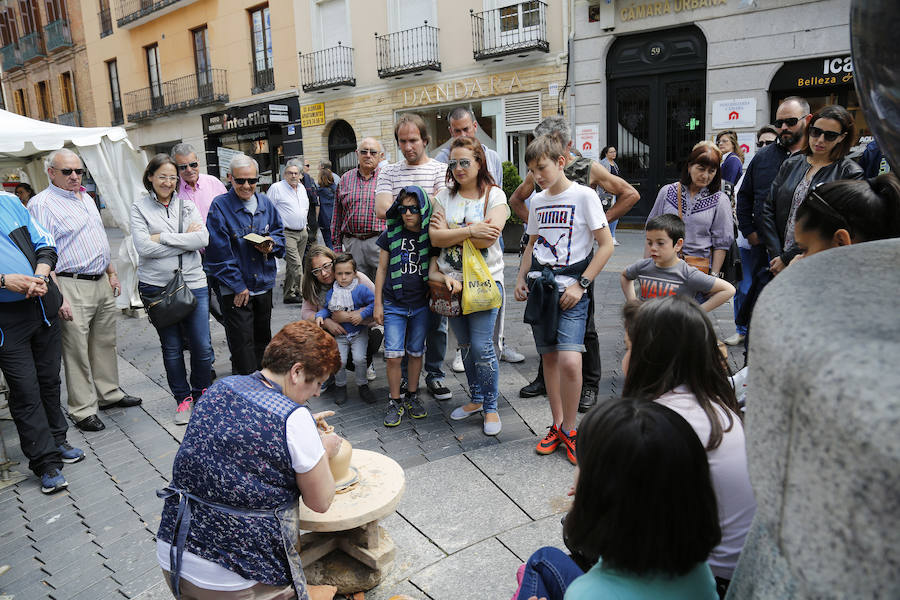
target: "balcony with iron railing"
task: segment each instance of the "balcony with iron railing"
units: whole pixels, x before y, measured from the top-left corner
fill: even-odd
[[[77,127],[81,127],[81,118],[80,111],[76,111],[59,114],[55,120],[57,124]]]
[[[118,104],[110,100],[109,105],[110,107],[111,125],[115,126],[117,125],[121,125],[124,123],[124,119],[123,108],[121,104]]]
[[[253,68],[253,86],[251,89],[251,94],[258,94],[275,90],[274,77],[274,71],[272,67],[257,69]]]
[[[47,51],[51,52],[60,48],[69,47],[73,45],[71,33],[67,19],[59,19],[49,24],[44,27]]]
[[[128,120],[132,122],[143,120],[169,113],[206,105],[224,103],[228,101],[226,69],[211,69],[164,82],[156,86],[152,86],[129,92],[124,95],[124,104]]]
[[[117,0],[118,11],[117,24],[120,29],[130,29],[144,24],[168,13],[194,3],[198,0]]]
[[[0,47],[0,53],[3,71],[6,72],[23,66],[23,62],[20,49],[15,43]]]
[[[380,36],[376,33],[376,45],[378,76],[383,79],[428,70],[441,71],[441,64],[438,40],[439,28],[428,25],[426,20],[423,26]]]
[[[344,46],[339,42],[338,46],[304,54],[300,53],[299,59],[300,61],[302,88],[304,92],[318,91],[330,88],[334,89],[344,86],[355,86],[356,82],[354,70],[354,51],[352,47]]]
[[[112,16],[110,8],[100,9],[98,14],[100,23],[100,36],[101,38],[109,36],[113,33],[113,25]]]
[[[547,33],[547,6],[544,2],[534,0],[476,13],[470,9],[473,37],[473,53],[475,60],[495,59],[505,56],[514,55],[525,56],[532,51],[549,52],[549,45]]]
[[[46,56],[42,37],[40,31],[36,31],[23,36],[19,40],[19,46],[23,63],[26,63],[30,60],[40,57]]]

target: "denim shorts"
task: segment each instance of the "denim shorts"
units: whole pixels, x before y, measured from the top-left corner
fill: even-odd
[[[557,331],[557,344],[550,346],[537,346],[538,353],[542,354],[563,351],[585,352],[584,337],[588,313],[589,295],[585,293],[575,306],[567,310],[560,310]]]
[[[384,358],[401,358],[405,355],[418,357],[423,356],[430,312],[426,303],[421,307],[411,308],[397,304],[385,299],[384,304]]]

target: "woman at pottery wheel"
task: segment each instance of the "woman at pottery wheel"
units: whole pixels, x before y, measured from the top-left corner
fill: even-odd
[[[336,490],[328,459],[337,453],[342,439],[334,435],[319,436],[328,427],[324,420],[332,412],[313,414],[305,402],[318,394],[322,383],[341,366],[335,339],[311,322],[296,322],[286,325],[268,344],[262,360],[262,369],[250,375],[229,377],[216,381],[198,402],[174,461],[172,483],[157,494],[165,500],[157,541],[157,556],[167,582],[176,599],[199,600],[210,598],[309,599],[332,598],[336,588],[307,586],[295,547],[298,537],[298,499],[315,512],[327,512]]]

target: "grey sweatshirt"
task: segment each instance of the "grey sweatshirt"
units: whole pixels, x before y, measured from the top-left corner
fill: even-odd
[[[203,218],[192,201],[182,200],[175,194],[167,207],[160,204],[152,194],[144,194],[132,205],[131,218],[131,231],[133,242],[139,256],[138,278],[140,282],[156,286],[166,286],[178,266],[178,256],[182,255],[182,269],[184,280],[191,289],[206,287],[206,278],[201,262],[200,250],[208,245],[209,237],[205,224],[199,231],[185,233],[192,222],[203,224]],[[178,204],[182,204],[183,220],[182,233],[178,233]],[[159,233],[160,237],[159,243],[151,241],[150,236]]]

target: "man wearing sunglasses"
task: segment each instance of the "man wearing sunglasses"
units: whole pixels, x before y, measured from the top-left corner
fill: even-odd
[[[201,173],[198,158],[195,150],[192,145],[185,143],[177,144],[172,150],[171,155],[176,164],[180,181],[177,190],[178,196],[183,199],[187,199],[193,202],[203,217],[205,222],[211,204],[214,198],[227,192],[225,187],[218,178],[207,174]]]
[[[737,194],[736,211],[740,235],[739,242],[740,252],[742,261],[743,279],[738,287],[735,299],[735,315],[739,310],[742,300],[757,274],[768,267],[768,256],[762,235],[763,225],[763,209],[772,184],[783,162],[791,155],[802,150],[806,127],[811,116],[808,102],[802,98],[793,96],[784,99],[776,110],[776,118],[773,124],[777,137],[776,143],[765,145],[758,149],[746,170]],[[736,326],[736,333],[723,341],[729,345],[739,345],[744,341],[748,329],[744,326]]]
[[[122,289],[111,257],[109,242],[96,204],[81,184],[85,169],[78,155],[66,148],[50,153],[46,163],[50,186],[29,201],[28,210],[34,219],[54,237],[59,257],[55,267],[55,280],[64,298],[59,313],[62,329],[62,349],[66,378],[68,412],[78,428],[84,431],[100,431],[106,427],[97,415],[98,407],[102,410],[118,407],[131,407],[141,404],[141,399],[127,395],[119,388],[116,346],[116,323],[119,312],[114,301]]]
[[[243,375],[250,374],[259,369],[264,349],[271,339],[272,291],[275,285],[276,273],[275,257],[283,257],[285,250],[282,222],[275,207],[265,195],[256,191],[259,180],[257,162],[245,154],[238,154],[231,160],[229,177],[232,187],[228,192],[215,198],[210,208],[206,224],[209,232],[209,240],[204,267],[208,275],[218,281],[226,337],[231,355],[233,373]]]

